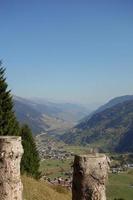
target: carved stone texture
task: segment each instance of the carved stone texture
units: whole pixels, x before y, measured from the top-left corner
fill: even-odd
[[[74,166],[73,164],[74,169],[73,174],[72,195],[72,200],[106,200],[105,187],[106,181],[108,177],[108,171],[110,162],[109,158],[105,155],[96,153],[97,154],[80,155],[76,155],[74,161]]]
[[[20,163],[23,152],[23,149],[21,143],[21,137],[13,136],[0,136],[0,200],[22,200],[22,191],[23,189],[20,176]]]

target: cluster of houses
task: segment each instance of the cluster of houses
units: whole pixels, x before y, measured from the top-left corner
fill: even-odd
[[[111,167],[111,169],[110,169],[112,173],[117,173],[115,174],[121,173],[128,170],[129,169],[133,169],[133,164],[132,163],[128,163],[121,166],[117,167]]]
[[[50,137],[50,139],[46,137],[39,137],[39,135],[36,139],[37,150],[38,150],[41,160],[48,159],[55,159],[62,160],[66,159],[65,160],[70,158],[74,155],[73,152],[69,152],[65,150],[64,151],[64,146],[62,145],[57,145],[57,140],[56,142],[53,138],[53,141]]]
[[[58,145],[57,141],[48,137],[44,134],[45,135],[38,136],[36,139],[37,149],[39,153],[41,160],[51,159],[62,160],[62,161],[67,159],[71,159],[74,155],[74,153],[73,152],[69,152],[65,150],[63,145]],[[43,176],[42,175],[41,180],[46,181],[50,184],[55,185],[59,185],[65,187],[70,190],[72,189],[72,171],[70,172],[64,172],[67,173],[63,175],[65,175],[64,177],[66,178],[61,177],[51,178],[47,176]],[[117,173],[122,173],[127,170],[129,169],[133,169],[133,164],[129,163],[127,163],[122,165],[112,166],[110,169],[110,173],[119,174]],[[46,137],[43,137],[44,136]]]
[[[64,187],[70,190],[72,189],[72,176],[71,176],[67,178],[59,177],[52,179],[48,177],[44,176],[41,178],[41,180],[46,181],[50,184],[52,185],[56,185]]]
[[[64,151],[64,146],[62,145],[57,145],[57,143],[53,138],[53,141],[50,137],[50,139],[46,137],[39,137],[39,135],[36,139],[37,149],[39,153],[40,157],[42,160],[49,159],[53,159],[64,160],[69,159],[74,155],[73,152],[69,152],[65,150]]]
[[[44,134],[45,135],[41,135],[37,137],[36,136],[36,141],[37,149],[39,153],[41,160],[51,159],[51,160],[55,159],[56,160],[62,160],[62,161],[67,159],[71,159],[74,155],[74,153],[73,152],[69,152],[65,150],[63,145],[58,145],[57,141],[56,141],[53,139],[48,137]],[[59,185],[64,187],[70,190],[71,190],[72,186],[72,171],[68,172],[64,172],[64,177],[65,178],[61,177],[52,178],[45,175],[44,174],[41,178],[41,180],[46,181],[50,184],[55,185]]]

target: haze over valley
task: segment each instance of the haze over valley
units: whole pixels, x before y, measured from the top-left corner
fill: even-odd
[[[35,101],[14,96],[15,109],[16,115],[18,119],[21,123],[28,123],[31,128],[34,135],[45,134],[51,135],[66,143],[66,144],[83,145],[88,145],[91,147],[99,149],[101,151],[133,151],[132,147],[133,145],[132,139],[133,111],[133,95],[124,95],[126,96],[117,97],[111,100],[94,111],[90,112],[87,108],[80,105],[67,103],[60,103],[46,102],[39,101],[37,104],[37,100]],[[128,145],[128,140],[130,142]]]
[[[56,134],[62,133],[68,129],[71,128],[76,124],[84,117],[90,113],[90,109],[86,107],[79,104],[50,102],[45,100],[46,101],[42,100],[41,101],[37,99],[35,100],[31,100],[23,98],[16,96],[14,96],[14,109],[16,113],[16,115],[18,119],[21,123],[28,123],[32,130],[35,135],[43,133]]]

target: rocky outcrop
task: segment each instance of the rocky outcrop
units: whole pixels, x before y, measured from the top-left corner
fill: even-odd
[[[77,155],[75,156],[74,165],[73,179],[72,190],[72,200],[106,200],[105,187],[106,181],[108,177],[108,173],[109,165],[110,162],[108,157],[106,155],[102,154],[90,154],[88,155]]]
[[[22,200],[22,185],[20,177],[20,163],[23,152],[23,149],[21,143],[21,137],[11,136],[0,136],[0,200]]]

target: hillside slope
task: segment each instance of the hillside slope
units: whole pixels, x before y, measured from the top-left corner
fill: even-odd
[[[62,188],[58,188],[58,187],[53,188],[52,185],[50,185],[40,181],[37,181],[29,177],[23,176],[22,179],[24,190],[24,195],[23,195],[25,200],[71,200],[71,193],[68,191]]]
[[[23,185],[24,187],[24,192],[23,190],[24,196],[24,200],[70,200],[72,199],[70,191],[66,191],[66,190],[59,187],[53,187],[43,182],[37,181],[31,178],[25,176],[23,177],[22,178]],[[133,182],[133,171],[130,171],[126,173],[114,174],[110,174],[107,186],[107,193],[106,191],[107,196],[107,200],[122,199],[128,200],[132,200],[133,194],[132,184]]]
[[[20,101],[16,100],[14,100],[14,107],[15,113],[17,118],[20,123],[27,123],[32,130],[33,133],[35,134],[43,132],[47,127],[48,129],[48,126],[43,122],[42,118],[41,113],[25,102]]]
[[[133,152],[133,124],[130,128],[124,135],[120,140],[120,141],[115,150],[118,152],[123,152],[121,153],[126,152]]]
[[[116,97],[110,100],[110,101],[103,105],[98,108],[95,112],[96,113],[104,111],[104,110],[112,107],[116,105],[124,102],[127,101],[133,100],[133,95],[123,95],[125,96]]]
[[[92,146],[98,147],[103,150],[106,151],[114,151],[119,143],[123,144],[121,147],[125,144],[122,143],[122,139],[123,137],[123,142],[126,141],[124,138],[128,132],[129,137],[128,139],[129,141],[133,134],[132,124],[133,126],[133,100],[129,100],[131,101],[127,101],[118,104],[101,112],[94,114],[91,118],[87,120],[82,122],[76,126],[69,132],[60,137],[64,142],[71,144],[83,144],[81,145],[89,144]],[[126,149],[126,151],[130,151],[133,144],[133,140],[131,140],[131,141]]]
[[[123,95],[125,96],[116,97],[108,101],[108,102],[101,106],[93,112],[91,113],[87,116],[84,117],[86,118],[81,119],[81,122],[84,122],[88,120],[95,114],[103,111],[116,105],[120,103],[122,103],[126,101],[133,100],[133,95]]]

